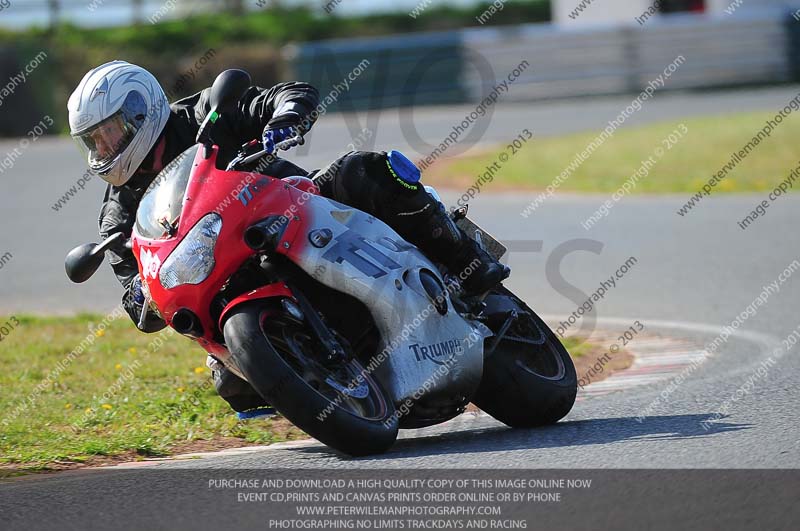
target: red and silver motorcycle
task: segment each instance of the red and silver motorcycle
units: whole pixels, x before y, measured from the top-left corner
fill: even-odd
[[[464,296],[458,281],[466,272],[445,271],[376,217],[319,195],[312,181],[304,177],[278,179],[244,169],[271,155],[251,141],[225,169],[218,168],[219,149],[212,141],[216,119],[232,109],[250,83],[249,75],[239,69],[222,72],[212,87],[212,110],[198,135],[198,142],[164,169],[143,195],[130,241],[118,233],[100,244],[85,244],[71,251],[66,260],[67,275],[75,282],[85,282],[101,265],[105,250],[114,245],[129,245],[137,259],[147,303],[176,331],[195,340],[207,352],[244,379],[291,422],[326,445],[353,456],[385,452],[396,439],[399,428],[418,428],[443,422],[463,413],[469,401],[508,426],[524,428],[554,423],[571,411],[578,386],[571,358],[549,328],[525,303],[501,285],[479,298]],[[468,220],[463,209],[452,214],[460,225],[498,259],[506,249]],[[277,145],[282,150],[303,141],[296,137]]]

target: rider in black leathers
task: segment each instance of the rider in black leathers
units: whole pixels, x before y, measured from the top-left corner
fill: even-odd
[[[431,197],[420,183],[405,179],[409,167],[393,168],[385,152],[349,152],[326,169],[311,174],[285,159],[277,158],[263,169],[263,173],[278,178],[301,175],[313,177],[323,195],[367,212],[386,222],[405,239],[416,245],[425,253],[454,271],[459,271],[478,258],[480,263],[463,283],[467,292],[482,293],[506,278],[510,272],[481,249],[454,224],[440,203]],[[129,238],[134,224],[137,207],[146,189],[163,167],[195,143],[199,126],[210,111],[209,88],[198,93],[171,104],[166,125],[151,150],[126,183],[120,186],[108,185],[99,217],[100,233],[103,239],[119,231]],[[227,161],[234,156],[242,144],[273,132],[290,130],[303,135],[313,125],[318,103],[318,91],[304,82],[285,82],[268,89],[251,87],[240,100],[237,115],[223,115],[225,122],[215,127],[214,141],[220,145],[220,158]],[[136,261],[132,253],[123,247],[109,251],[110,264],[125,289],[123,304],[133,320],[138,323],[143,300]],[[215,374],[217,390],[235,410],[241,411],[261,406],[264,402],[247,383],[219,367]],[[148,312],[144,328],[148,333],[160,330],[166,325],[155,313]]]

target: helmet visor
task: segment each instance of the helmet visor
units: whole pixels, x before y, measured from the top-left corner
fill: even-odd
[[[82,150],[87,154],[88,164],[91,171],[101,175],[107,173],[114,167],[120,156],[131,143],[144,122],[146,111],[144,102],[138,93],[132,92],[127,98],[121,109],[109,117],[86,130],[73,135]]]

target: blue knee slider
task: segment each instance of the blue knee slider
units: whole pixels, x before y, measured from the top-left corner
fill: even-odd
[[[261,417],[271,417],[276,414],[276,410],[272,407],[261,407],[241,412],[237,412],[237,418],[240,420],[244,420]]]
[[[408,188],[416,189],[421,177],[421,173],[418,167],[402,153],[398,151],[393,150],[387,153],[388,166],[391,172],[399,182],[406,184]]]

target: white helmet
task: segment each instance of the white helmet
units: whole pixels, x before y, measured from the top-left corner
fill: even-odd
[[[87,73],[69,99],[68,104],[70,132],[87,156],[89,170],[116,187],[126,183],[136,171],[155,144],[169,119],[170,108],[164,91],[153,75],[141,67],[122,61],[113,61],[100,66]]]

